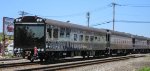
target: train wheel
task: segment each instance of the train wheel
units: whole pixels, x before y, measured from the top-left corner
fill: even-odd
[[[30,62],[34,62],[34,57],[31,57]]]
[[[40,58],[40,62],[43,62],[43,58]],[[45,59],[45,61],[46,61],[46,60]]]

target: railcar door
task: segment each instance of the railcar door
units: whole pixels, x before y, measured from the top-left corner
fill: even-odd
[[[106,47],[109,48],[110,48],[110,34],[109,30],[107,30],[106,39],[107,44]]]
[[[110,32],[111,31],[107,30],[106,37],[106,43],[107,41],[106,46],[106,54],[110,54]]]
[[[133,50],[135,53],[135,38],[132,38],[132,40]]]

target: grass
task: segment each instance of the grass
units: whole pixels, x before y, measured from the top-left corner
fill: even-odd
[[[5,35],[5,38],[10,38],[8,39],[13,40],[15,38],[12,36]],[[3,34],[4,33],[0,32],[0,41],[4,40],[3,39]]]
[[[0,31],[0,41],[2,41],[2,37],[3,39],[2,34],[2,33]]]
[[[150,67],[144,67],[139,70],[140,71],[150,71]]]
[[[12,54],[8,53],[9,54],[5,54],[4,57],[7,58],[13,58],[14,56]]]

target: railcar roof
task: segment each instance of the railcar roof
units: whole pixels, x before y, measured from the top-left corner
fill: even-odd
[[[117,35],[121,36],[130,37],[142,40],[150,40],[150,38],[142,36],[135,35],[128,33],[116,31],[111,30],[107,29],[101,29],[89,27],[84,26],[71,23],[59,21],[50,19],[45,19],[40,17],[34,16],[23,16],[25,17],[20,17],[16,19],[21,19],[21,21],[26,22],[36,22],[37,17],[38,18],[43,19],[43,22],[44,20],[46,24],[50,24],[64,27],[72,28],[84,30],[94,32],[107,33],[107,30],[109,30],[111,34]]]
[[[106,33],[106,31],[104,30],[99,29],[95,28],[89,27],[84,26],[71,23],[59,21],[50,19],[45,19],[40,17],[34,16],[22,16],[24,17],[20,17],[16,19],[21,19],[21,22],[36,22],[37,17],[38,18],[43,19],[46,24],[50,24],[59,26],[64,27],[73,28],[85,30],[91,32],[97,32],[102,33]]]
[[[73,28],[85,30],[89,31],[93,32],[91,31],[95,32],[106,33],[106,31],[104,30],[95,28],[89,27],[84,26],[71,23],[59,21],[54,20],[50,19],[46,19],[45,22],[46,24],[50,24],[64,27]]]
[[[127,37],[131,37],[132,35],[133,34],[123,32],[115,31],[107,29],[103,29],[105,30],[109,30],[112,35],[117,35]]]
[[[16,19],[21,19],[21,22],[37,22],[37,18],[42,19],[41,17],[33,16],[22,16],[24,17],[20,17]],[[15,21],[16,21],[16,20],[15,19]]]
[[[142,36],[134,35],[132,36],[136,39],[143,40],[150,40],[150,38]]]
[[[142,36],[136,35],[135,35],[128,33],[116,31],[111,30],[107,29],[104,30],[108,30],[112,33],[110,34],[118,35],[122,36],[129,37],[141,40],[150,40],[150,38]]]

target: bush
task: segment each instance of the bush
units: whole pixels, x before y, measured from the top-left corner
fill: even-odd
[[[4,57],[7,58],[13,58],[14,56],[12,54],[8,53],[9,54],[5,54]]]
[[[150,67],[144,67],[139,70],[140,71],[150,71]]]

